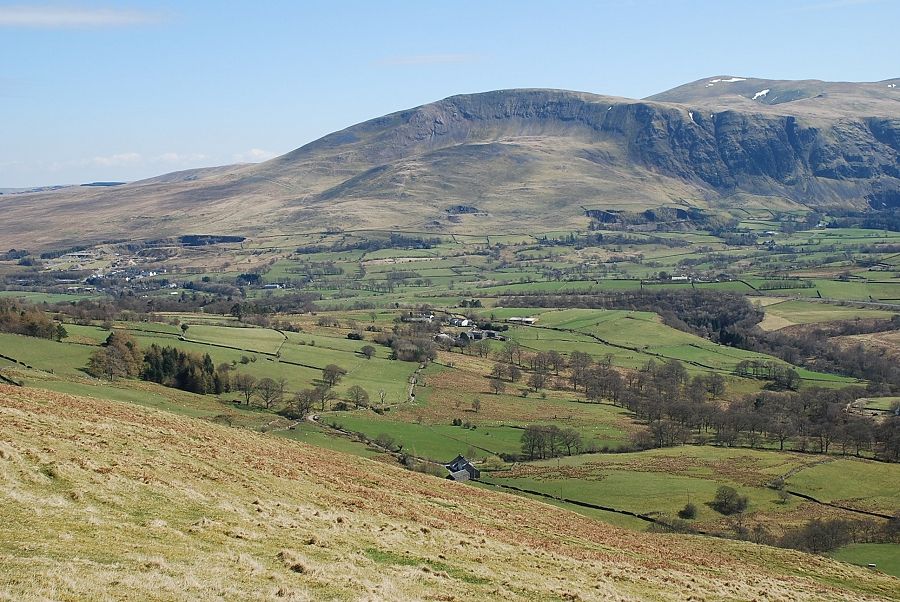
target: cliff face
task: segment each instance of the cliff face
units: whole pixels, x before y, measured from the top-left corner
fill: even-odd
[[[452,146],[507,142],[530,137],[578,139],[585,147],[598,146],[612,147],[612,151],[590,154],[599,171],[610,166],[635,167],[711,189],[712,193],[727,194],[738,190],[758,194],[778,194],[807,205],[878,203],[895,197],[900,189],[900,118],[893,116],[842,116],[831,120],[810,116],[741,111],[732,108],[717,111],[708,107],[621,99],[555,91],[527,90],[460,96],[374,120],[326,138],[286,155],[281,167],[289,169],[291,161],[303,163],[310,154],[353,147],[358,158],[377,166],[414,157],[421,157]]]
[[[46,246],[51,243],[130,237],[136,226],[157,236],[201,232],[247,234],[262,230],[286,232],[328,226],[459,231],[460,220],[448,220],[446,208],[458,205],[475,206],[487,216],[477,225],[498,233],[538,228],[549,221],[564,228],[585,227],[584,208],[643,209],[669,204],[730,209],[738,202],[777,203],[818,208],[900,206],[900,80],[865,84],[760,80],[722,77],[692,83],[642,101],[557,90],[505,90],[454,97],[370,120],[325,137],[265,163],[188,171],[112,188],[74,188],[54,192],[0,197],[5,220],[0,227],[0,246]],[[71,219],[75,215],[91,215],[90,224]]]

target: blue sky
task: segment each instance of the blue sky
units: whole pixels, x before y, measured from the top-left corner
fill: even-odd
[[[900,3],[896,0],[696,1],[662,0],[389,2],[265,2],[122,2],[8,3],[0,4],[0,188],[107,180],[131,180],[185,168],[266,159],[363,120],[456,94],[514,87],[552,87],[639,98],[706,76],[725,74],[776,78],[874,81],[900,76]]]

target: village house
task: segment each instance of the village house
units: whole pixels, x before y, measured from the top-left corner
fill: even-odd
[[[473,341],[478,341],[488,339],[503,341],[507,339],[504,336],[493,330],[483,330],[476,328],[474,328],[468,331],[460,333],[459,338],[460,342],[465,343]]]
[[[455,459],[445,465],[449,473],[446,479],[457,481],[477,480],[480,476],[480,471],[473,466],[471,462],[459,454]]]

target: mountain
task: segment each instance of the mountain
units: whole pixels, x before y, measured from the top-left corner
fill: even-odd
[[[0,599],[7,600],[325,600],[738,600],[853,601],[897,599],[896,578],[822,557],[732,540],[631,532],[527,499],[454,482],[264,434],[128,404],[0,384]]]
[[[328,227],[507,233],[586,227],[585,209],[641,210],[665,205],[725,210],[760,205],[784,208],[900,206],[900,80],[869,83],[782,81],[720,76],[688,84],[641,101],[560,90],[506,90],[458,96],[370,120],[325,137],[265,163],[185,171],[111,188],[69,188],[53,192],[0,197],[4,220],[0,228],[0,246],[44,246],[103,239],[130,239],[136,231],[152,237],[191,233],[242,234],[317,231]],[[463,216],[449,214],[460,205],[477,209]]]

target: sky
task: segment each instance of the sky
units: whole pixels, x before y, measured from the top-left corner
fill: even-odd
[[[429,1],[213,1],[10,3],[0,0],[0,188],[133,180],[187,168],[264,160],[361,121],[456,94],[520,87],[548,87],[640,98],[695,80],[716,75],[794,79],[877,81],[900,76],[900,0],[739,0]]]

